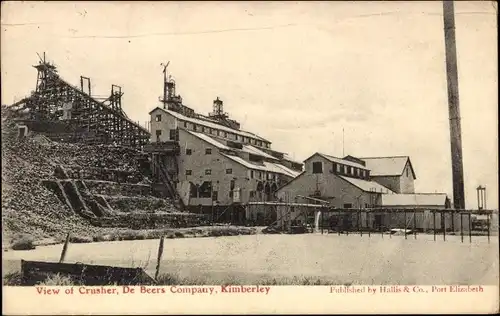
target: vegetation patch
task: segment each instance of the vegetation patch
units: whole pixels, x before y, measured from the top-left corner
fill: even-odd
[[[13,250],[32,250],[36,248],[35,244],[34,243],[34,238],[32,235],[26,234],[15,236],[12,242],[11,246]]]

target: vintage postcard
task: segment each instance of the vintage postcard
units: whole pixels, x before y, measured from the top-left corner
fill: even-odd
[[[29,2],[5,1],[1,2],[2,242],[3,315],[139,314],[257,314],[494,313],[499,311],[498,118],[497,3],[492,1],[298,2],[192,2],[102,1]]]

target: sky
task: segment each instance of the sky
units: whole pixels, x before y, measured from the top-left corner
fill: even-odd
[[[160,104],[158,100],[162,92],[162,64],[170,60],[169,72],[177,82],[177,90],[186,105],[203,114],[211,112],[213,100],[218,96],[224,101],[224,110],[241,123],[243,129],[256,133],[272,142],[272,149],[286,152],[301,161],[318,151],[340,157],[348,154],[361,157],[403,155],[410,156],[416,175],[416,192],[445,192],[452,196],[451,161],[442,8],[442,2],[205,2],[1,2],[1,46],[2,104],[9,104],[26,96],[35,88],[37,55],[45,52],[48,60],[54,61],[63,79],[78,86],[80,75],[91,77],[93,95],[108,96],[113,83],[123,87],[122,107],[133,121],[149,121],[148,112]],[[497,34],[496,5],[489,1],[455,2],[455,12],[466,207],[477,208],[476,186],[487,186],[487,208],[498,208],[498,189]]]

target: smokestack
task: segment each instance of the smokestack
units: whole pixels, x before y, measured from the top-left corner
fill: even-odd
[[[453,195],[454,209],[465,209],[463,165],[462,156],[461,131],[458,81],[457,60],[455,34],[454,7],[453,1],[443,1],[444,30],[445,40],[447,80],[448,100],[450,127],[451,157],[452,167]]]

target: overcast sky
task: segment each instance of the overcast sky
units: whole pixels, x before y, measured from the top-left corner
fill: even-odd
[[[246,129],[270,140],[274,149],[287,152],[300,161],[318,151],[334,155],[375,156],[410,155],[416,174],[416,191],[452,193],[442,6],[441,2],[311,2],[295,3],[223,2],[168,2],[102,2],[47,2],[2,2],[1,64],[2,72],[2,104],[8,104],[29,94],[36,84],[36,70],[30,66],[38,61],[37,53],[43,53],[59,67],[60,75],[77,86],[81,75],[92,77],[93,95],[109,95],[111,84],[121,85],[124,91],[123,106],[129,117],[142,123],[149,119],[147,112],[159,105],[158,98],[162,93],[162,62],[170,61],[169,70],[186,105],[205,115],[212,110],[212,100],[218,96],[224,101],[224,109]],[[480,184],[487,186],[488,206],[498,208],[497,122],[497,40],[495,7],[490,1],[455,3],[456,28],[466,201],[467,207],[478,207],[475,188]],[[342,128],[346,131],[343,151]]]

